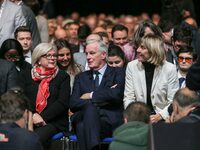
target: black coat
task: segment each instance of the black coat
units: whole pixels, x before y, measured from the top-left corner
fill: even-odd
[[[0,59],[0,95],[4,93],[9,89],[14,87],[18,87],[19,85],[17,79],[17,71],[15,65],[12,63],[2,59]]]
[[[43,149],[41,143],[39,142],[39,138],[36,134],[25,129],[19,127],[17,124],[13,123],[8,123],[6,124],[0,124],[0,149],[3,150],[25,150],[23,149],[32,150],[41,150]],[[7,138],[8,142],[5,142],[6,140]],[[5,141],[3,142],[1,141]]]
[[[69,75],[65,72],[61,70],[59,70],[59,71],[55,78],[51,80],[49,87],[50,95],[47,100],[47,105],[45,109],[40,114],[46,123],[54,125],[55,127],[62,131],[68,131],[68,110],[69,106],[70,90],[70,79]],[[40,81],[34,81],[31,76],[31,72],[29,69],[29,72],[23,72],[25,73],[21,75],[21,82],[23,82],[23,85],[26,96],[29,97],[31,110],[34,114],[36,111],[35,107],[36,103],[36,99],[38,90],[38,87],[40,83]]]

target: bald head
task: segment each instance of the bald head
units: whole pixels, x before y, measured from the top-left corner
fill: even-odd
[[[174,101],[178,103],[177,104],[181,107],[194,106],[200,105],[200,98],[198,94],[194,91],[193,91],[188,88],[181,88],[183,89],[179,89],[176,93],[174,97]]]

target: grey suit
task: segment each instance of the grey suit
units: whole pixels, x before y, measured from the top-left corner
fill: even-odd
[[[40,34],[38,28],[37,22],[34,14],[30,8],[23,3],[20,4],[22,5],[20,5],[22,9],[23,14],[25,17],[27,26],[29,27],[32,33],[32,41],[33,39],[32,49],[34,49],[40,42],[41,44],[41,39]]]
[[[24,25],[26,25],[26,21],[24,16],[23,15],[21,8],[21,6],[17,6],[17,5],[13,3],[8,0],[4,0],[4,1],[1,7],[3,8],[2,11],[2,13],[0,19],[0,47],[4,40],[5,40],[9,38],[14,38],[14,32],[17,27]]]

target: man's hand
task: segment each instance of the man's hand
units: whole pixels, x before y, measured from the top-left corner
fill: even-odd
[[[160,114],[158,113],[154,115],[151,115],[150,117],[150,121],[151,123],[155,123],[161,120],[162,118]]]
[[[80,97],[80,98],[84,100],[91,99],[90,94],[92,93],[86,93],[84,94]]]

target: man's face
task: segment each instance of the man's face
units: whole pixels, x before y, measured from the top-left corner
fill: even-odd
[[[192,65],[193,63],[193,58],[191,54],[192,53],[186,52],[188,53],[180,53],[178,56],[179,69],[182,71],[187,72]]]
[[[86,47],[86,50],[85,50],[88,63],[89,68],[94,70],[98,70],[102,68],[106,62],[106,52],[101,52],[99,51],[99,47],[98,43],[90,43],[92,44],[88,44]]]
[[[24,52],[29,52],[27,51],[31,50],[32,43],[32,39],[31,34],[30,32],[18,32],[17,35],[17,40],[19,41],[23,48]]]
[[[124,46],[128,41],[128,32],[127,34],[126,30],[121,30],[123,31],[117,30],[119,31],[115,31],[113,34],[113,43],[116,45],[120,46]]]
[[[78,34],[77,36],[79,26],[75,24],[73,24],[69,26],[68,30],[67,30],[70,38],[75,39],[73,38],[78,38]]]
[[[175,52],[178,52],[181,46],[186,46],[188,44],[182,41],[176,40],[178,41],[173,42],[173,45]]]

